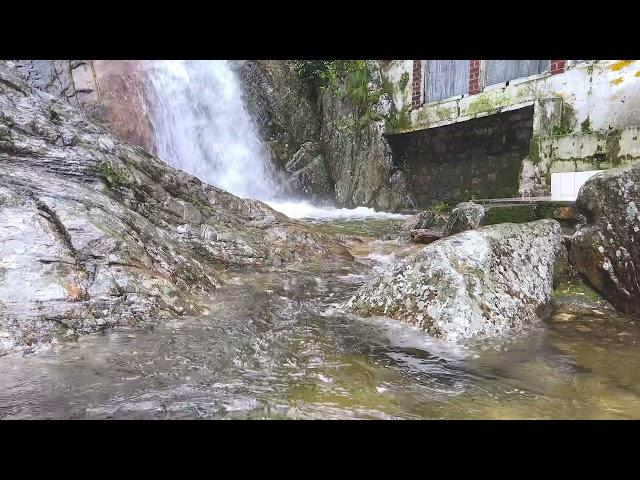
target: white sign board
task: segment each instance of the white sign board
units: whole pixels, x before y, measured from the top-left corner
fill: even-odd
[[[598,173],[602,173],[602,170],[597,170],[595,171],[572,172],[554,173],[551,174],[551,200],[570,201],[575,201],[577,197],[580,188],[589,178]]]

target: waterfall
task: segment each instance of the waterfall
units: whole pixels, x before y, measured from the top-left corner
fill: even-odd
[[[242,197],[265,200],[274,199],[281,190],[275,170],[266,151],[257,135],[255,126],[243,103],[240,83],[227,60],[212,61],[172,60],[151,62],[149,75],[153,96],[150,118],[153,126],[158,156],[174,167],[189,173],[208,183]]]
[[[355,218],[384,217],[390,214],[375,212],[372,208],[340,209],[329,207],[319,207],[303,200],[289,198],[285,181],[281,180],[257,134],[256,128],[243,103],[241,85],[229,61],[172,60],[149,62],[147,71],[150,82],[149,115],[153,128],[158,156],[174,167],[189,173],[208,183],[242,197],[263,200],[275,209],[293,218]]]

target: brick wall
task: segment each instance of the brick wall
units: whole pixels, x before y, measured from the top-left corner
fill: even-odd
[[[472,95],[478,94],[480,91],[480,60],[470,60],[469,88],[469,94]]]
[[[563,73],[565,70],[566,60],[551,60],[551,75],[556,74]]]
[[[412,93],[412,109],[417,109],[422,103],[422,64],[421,60],[413,60],[413,70]]]

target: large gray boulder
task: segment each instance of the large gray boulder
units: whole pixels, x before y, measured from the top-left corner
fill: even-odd
[[[348,261],[352,257],[337,241],[281,214],[258,201],[244,200],[172,168],[138,147],[133,147],[88,121],[77,108],[27,84],[13,70],[0,62],[0,237],[0,353],[50,340],[57,336],[73,336],[125,324],[138,325],[181,314],[202,314],[216,288],[224,283],[228,270],[305,262]]]
[[[446,226],[448,218],[448,214],[436,213],[431,210],[424,210],[408,218],[403,224],[403,228],[407,230],[424,229],[428,229],[442,232]]]
[[[154,101],[150,93],[147,75],[148,62],[140,60],[17,60],[9,62],[30,86],[42,90],[80,109],[93,122],[105,127],[109,131],[126,141],[142,147],[153,153],[155,146],[151,122],[147,114]]]
[[[566,255],[562,241],[561,227],[556,220],[541,220],[525,224],[503,224],[479,228],[439,240],[405,259],[383,274],[361,287],[347,304],[348,309],[362,316],[386,316],[416,325],[430,334],[449,340],[460,340],[479,335],[495,335],[535,325],[550,314],[554,274],[565,265]]]
[[[577,230],[571,240],[570,257],[572,262],[597,290],[617,309],[637,317],[640,317],[640,165],[634,165],[626,168],[607,171],[596,175],[587,181],[580,190],[576,204],[578,209],[586,218],[586,223]]]
[[[468,230],[474,229],[479,227],[485,212],[484,206],[471,202],[464,202],[459,204],[452,210],[444,230],[444,236],[448,236]]]

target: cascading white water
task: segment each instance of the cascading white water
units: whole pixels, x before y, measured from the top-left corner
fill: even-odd
[[[331,207],[318,207],[306,202],[287,198],[286,191],[269,157],[257,134],[256,128],[243,102],[241,86],[230,62],[223,60],[217,61],[189,60],[151,61],[148,71],[153,97],[151,101],[150,116],[153,126],[158,156],[174,167],[194,175],[205,182],[219,187],[241,197],[263,200],[273,208],[293,218],[355,218],[388,217],[393,215],[363,207],[352,209],[338,209]]]
[[[240,84],[228,60],[210,61],[172,60],[151,62],[149,76],[154,96],[151,118],[159,157],[175,167],[196,176],[203,181],[242,197],[265,200],[276,198],[281,189],[271,162],[257,135],[255,127],[243,103]]]

